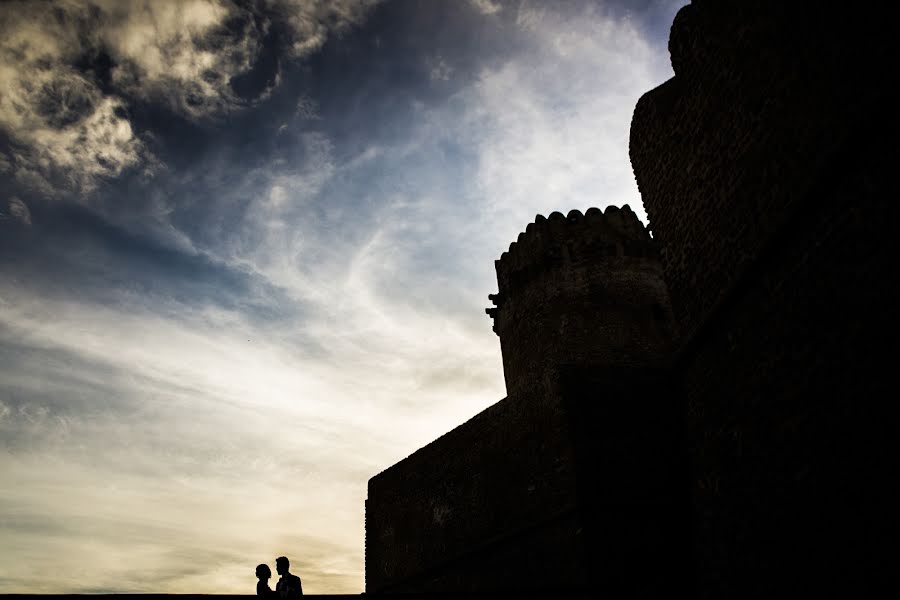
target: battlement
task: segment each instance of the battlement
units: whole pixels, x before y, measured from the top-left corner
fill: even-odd
[[[527,393],[542,385],[543,377],[563,365],[647,365],[658,361],[664,354],[673,333],[667,291],[662,280],[657,245],[629,205],[620,207],[590,208],[584,214],[575,209],[568,213],[554,212],[546,218],[539,214],[495,262],[499,293],[488,296],[495,306],[485,310],[494,320],[494,331],[500,337],[508,394]]]
[[[560,212],[553,212],[547,218],[539,213],[495,263],[498,282],[498,293],[488,295],[495,307],[485,309],[488,315],[495,318],[504,301],[549,271],[566,266],[576,266],[613,257],[649,258],[658,256],[658,249],[648,230],[626,203],[623,207],[609,206],[603,211],[595,207],[590,208],[584,213],[576,209],[564,215]]]
[[[516,273],[544,266],[552,267],[565,262],[600,256],[633,256],[642,257],[655,254],[656,248],[647,230],[627,204],[621,207],[609,206],[604,212],[595,207],[590,208],[583,214],[578,210],[572,210],[565,216],[560,212],[553,212],[548,217],[538,214],[535,218],[501,256],[495,263],[501,289],[513,285]]]

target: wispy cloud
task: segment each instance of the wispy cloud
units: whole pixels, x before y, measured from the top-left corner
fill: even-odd
[[[469,91],[467,121],[475,133],[479,150],[478,183],[491,218],[521,228],[539,212],[629,203],[643,217],[643,213],[627,153],[628,133],[632,109],[639,95],[667,77],[669,68],[664,56],[641,35],[629,20],[611,18],[591,8],[569,15],[554,14],[545,7],[538,10],[520,6],[516,20],[532,41],[527,51],[500,66],[483,71],[476,85]],[[513,240],[518,231],[505,229],[503,239]]]
[[[58,578],[39,591],[57,591],[62,582],[88,583],[121,590],[168,591],[190,589],[190,582],[180,578],[184,560],[194,574],[228,567],[223,588],[240,589],[255,560],[270,559],[293,548],[305,550],[301,562],[309,589],[319,588],[322,565],[305,562],[327,544],[341,552],[329,560],[346,564],[345,579],[361,578],[361,506],[366,475],[380,468],[375,458],[392,446],[389,425],[372,404],[356,402],[350,411],[347,394],[333,369],[304,361],[274,340],[261,339],[232,315],[219,318],[193,315],[174,320],[142,312],[127,313],[76,304],[38,303],[26,311],[4,307],[0,320],[4,339],[16,341],[6,352],[33,360],[15,359],[15,369],[5,369],[1,430],[5,450],[0,454],[5,479],[17,485],[3,487],[5,546],[36,548],[88,541],[97,550],[88,566],[61,547],[48,554],[59,558]],[[3,577],[37,578],[41,563],[18,551],[3,565]],[[111,556],[129,557],[129,561],[106,562]],[[216,549],[228,548],[224,558]]]
[[[488,15],[496,13],[503,9],[500,3],[493,0],[470,0],[472,5],[483,14]]]
[[[329,1],[319,0],[315,1],[299,0],[277,0],[272,4],[281,13],[294,32],[292,48],[294,54],[301,56],[308,54],[320,48],[330,35],[343,33],[347,28],[361,23],[378,0],[333,0]]]
[[[8,202],[7,215],[0,213],[0,218],[10,218],[18,221],[25,225],[30,225],[32,224],[30,211],[25,203],[20,199],[16,197],[11,197]]]

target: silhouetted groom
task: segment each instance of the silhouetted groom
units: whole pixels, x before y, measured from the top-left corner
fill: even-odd
[[[281,556],[276,559],[276,571],[281,576],[276,585],[276,593],[282,598],[295,598],[303,595],[301,579],[297,576],[290,573],[289,570],[290,563],[287,557]]]

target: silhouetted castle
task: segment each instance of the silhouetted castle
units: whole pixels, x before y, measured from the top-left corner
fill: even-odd
[[[631,125],[631,159],[654,237],[627,207],[538,217],[496,263],[499,288],[489,311],[500,339],[508,397],[370,480],[366,511],[366,588],[368,592],[543,590],[623,597],[866,597],[898,580],[898,497],[896,492],[898,424],[893,375],[899,294],[896,290],[898,204],[895,183],[897,137],[893,22],[872,5],[858,11],[826,2],[802,7],[785,2],[722,0],[689,4],[676,15],[669,43],[675,77],[640,98]]]

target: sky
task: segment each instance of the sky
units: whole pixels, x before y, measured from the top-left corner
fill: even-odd
[[[7,2],[0,9],[0,593],[86,593],[99,592],[254,593],[254,566],[287,554],[307,593],[354,593],[364,591],[364,503],[368,479],[505,396],[499,342],[484,309],[496,285],[493,262],[537,214],[628,204],[646,221],[626,151],[631,114],[639,96],[672,76],[666,47],[669,25],[682,2],[661,1],[331,0],[179,1],[66,0],[55,3]]]

